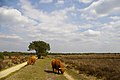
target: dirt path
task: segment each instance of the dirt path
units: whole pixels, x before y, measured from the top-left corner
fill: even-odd
[[[23,63],[18,65],[7,69],[0,72],[0,78],[2,78],[10,74],[11,73],[16,71],[17,70],[18,70],[27,64],[27,62],[25,62]]]
[[[75,79],[71,76],[66,72],[65,71],[64,76],[69,80],[73,80]]]

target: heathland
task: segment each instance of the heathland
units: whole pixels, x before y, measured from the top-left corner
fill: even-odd
[[[29,65],[24,67],[18,71],[15,71],[17,72],[11,74],[2,80],[8,80],[14,79],[19,80],[37,80],[51,80],[49,79],[56,80],[67,80],[66,75],[65,77],[66,73],[70,76],[75,80],[119,80],[120,78],[120,54],[118,53],[99,53],[94,53],[72,54],[58,54],[60,53],[52,54],[52,53],[46,56],[47,57],[42,57],[42,59],[38,59],[34,65]],[[6,63],[6,65],[11,67],[12,65],[14,66],[21,63],[22,62],[27,61],[27,59],[30,55],[34,55],[33,54],[27,55],[29,54],[20,55],[21,53],[19,54],[10,56],[6,55],[3,61],[2,61],[3,63],[6,58],[8,62],[10,60],[9,64],[7,65]],[[51,64],[51,60],[56,58],[56,59],[60,59],[64,64],[66,68],[66,72],[65,75],[61,75],[55,74],[52,72]],[[13,63],[10,63],[11,62]]]

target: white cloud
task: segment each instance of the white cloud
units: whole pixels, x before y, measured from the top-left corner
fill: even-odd
[[[22,37],[15,35],[17,34],[8,35],[0,34],[0,39],[13,39],[22,40],[24,38],[20,38]]]
[[[38,22],[45,23],[57,23],[55,22],[59,23],[67,19],[67,13],[70,12],[74,11],[75,9],[75,7],[74,6],[67,8],[66,8],[62,10],[56,10],[49,13],[41,11],[42,10],[37,10],[35,7],[30,4],[30,2],[23,0],[21,0],[21,6],[24,11],[24,14],[29,17],[38,21]],[[35,14],[33,14],[34,11]]]
[[[57,34],[62,33],[60,34],[70,33],[77,30],[77,26],[70,24],[65,23],[57,24],[49,24],[49,27],[47,23],[43,23],[39,25],[39,29],[42,30],[49,32],[55,33],[59,33]]]
[[[80,29],[88,29],[94,26],[91,24],[81,24],[77,27]]]
[[[47,32],[58,33],[64,33],[62,34],[66,33],[71,32],[75,30],[76,30],[76,26],[72,24],[68,23],[65,23],[65,22],[67,19],[68,18],[67,13],[72,12],[76,9],[75,8],[74,6],[60,10],[53,11],[50,13],[44,12],[40,10],[38,10],[28,2],[23,0],[21,0],[21,5],[22,9],[26,10],[25,11],[24,14],[29,17],[38,21],[38,25],[32,27],[32,28],[35,29],[37,30],[35,31],[39,31],[43,30]],[[37,14],[33,14],[33,12],[35,13]],[[30,6],[29,7],[29,8],[26,7]],[[33,27],[37,27],[35,28],[33,28]]]
[[[93,1],[94,0],[79,0],[79,2],[85,3],[89,3]]]
[[[118,21],[111,21],[107,23],[105,23],[103,28],[107,29],[116,30],[116,31],[120,29],[120,20],[116,20]],[[108,28],[105,28],[106,27]]]
[[[54,0],[40,0],[40,3],[50,3]]]
[[[120,32],[120,21],[113,21],[103,24],[103,26],[101,28],[101,42],[105,43],[106,44],[110,44],[108,45],[114,46],[116,43],[118,46],[120,39],[120,34],[119,36]],[[116,47],[116,46],[115,45],[115,47]]]
[[[85,36],[92,37],[100,36],[101,32],[100,34],[100,31],[97,31],[91,30],[90,29],[88,30],[83,33]]]
[[[21,7],[24,11],[23,13],[24,15],[29,17],[39,22],[37,23],[39,24],[32,26],[34,25],[29,25],[31,26],[26,29],[29,31],[29,35],[27,32],[27,41],[38,40],[43,40],[49,42],[50,42],[51,46],[55,44],[55,43],[59,43],[59,44],[61,43],[62,45],[75,39],[72,38],[76,38],[77,40],[80,40],[76,37],[79,37],[80,36],[76,33],[74,33],[78,30],[78,26],[71,23],[67,23],[68,17],[68,15],[66,14],[70,13],[75,12],[76,9],[75,6],[73,6],[66,8],[58,10],[54,10],[54,11],[48,13],[44,11],[44,12],[35,8],[35,7],[30,4],[30,2],[23,0],[21,0]],[[35,14],[32,13],[34,12]],[[52,50],[52,47],[51,48]]]
[[[105,15],[109,15],[110,12],[114,12],[115,13],[114,11],[118,9],[119,11],[120,7],[120,4],[119,6],[120,2],[119,0],[104,0],[106,1],[102,0],[100,3],[100,0],[96,6],[96,9],[95,9],[98,14],[102,15],[107,14]]]
[[[64,0],[57,0],[57,4],[64,4]]]
[[[80,10],[80,12],[82,12],[81,16],[87,19],[95,19],[100,17],[107,16],[113,14],[117,14],[115,13],[119,14],[119,12],[118,12],[120,9],[120,4],[119,6],[120,2],[119,0],[99,0],[94,2],[91,4],[91,5],[85,8]]]
[[[120,20],[120,17],[118,16],[111,16],[110,19],[115,20]]]
[[[35,24],[36,23],[32,20],[31,20],[28,18],[22,15],[21,12],[20,12],[16,9],[4,7],[0,7],[0,24],[13,25],[18,25],[31,24],[31,23]]]

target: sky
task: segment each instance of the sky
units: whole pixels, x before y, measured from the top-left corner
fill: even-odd
[[[0,0],[0,51],[27,51],[28,47],[29,44],[33,41],[44,41],[50,44],[51,49],[50,52],[106,52],[120,52],[120,5],[120,0]]]

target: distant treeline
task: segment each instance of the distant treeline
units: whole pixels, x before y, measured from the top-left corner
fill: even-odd
[[[18,55],[35,55],[35,53],[31,53],[23,52],[11,52],[3,51],[5,52],[0,52],[0,54],[5,55],[3,56],[7,56]]]
[[[102,55],[101,54],[103,55],[112,54],[120,54],[120,53],[50,53],[47,55],[90,55],[95,54],[100,55],[98,54]]]
[[[104,54],[102,55],[106,54],[104,55],[109,54],[120,54],[120,53],[50,53],[52,52],[48,53],[48,55],[89,55],[96,54],[98,55],[101,54],[99,55]],[[3,51],[5,52],[0,52],[0,54],[5,55],[3,56],[16,55],[36,55],[36,53],[30,52],[32,53],[24,52],[13,52]]]

